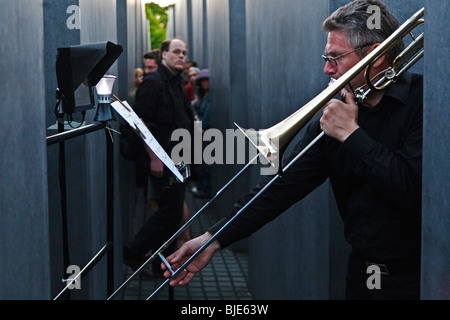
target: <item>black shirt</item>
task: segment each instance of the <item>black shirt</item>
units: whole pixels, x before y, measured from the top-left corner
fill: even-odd
[[[226,247],[232,243],[251,234],[279,215],[295,203],[303,198],[329,178],[344,225],[345,238],[352,247],[368,259],[375,261],[390,261],[399,259],[420,257],[421,235],[421,188],[422,154],[422,76],[407,73],[388,88],[379,104],[372,108],[359,107],[358,123],[360,127],[343,143],[326,136],[321,139],[302,157],[292,166],[265,192],[259,197],[217,237],[222,247]],[[304,136],[284,162],[287,163],[321,132],[319,119],[315,119],[308,127]],[[214,233],[264,186],[272,178],[267,176],[264,181],[235,203],[234,211],[209,230]]]

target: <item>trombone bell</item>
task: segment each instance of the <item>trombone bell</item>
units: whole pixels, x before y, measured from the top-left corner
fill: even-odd
[[[235,124],[238,128],[267,161],[275,169],[281,170],[280,164],[284,152],[290,143],[295,137],[311,120],[324,106],[327,102],[337,94],[344,86],[343,80],[337,83],[337,79],[336,81],[315,98],[291,115],[277,124],[267,129],[257,131],[248,129],[246,130]]]
[[[274,142],[278,140],[277,137],[272,138],[265,133],[269,130],[257,131],[250,129],[245,129],[241,127],[235,123],[235,125],[241,132],[257,150],[267,161],[272,167],[276,167],[275,163],[279,157],[279,152],[278,143]]]

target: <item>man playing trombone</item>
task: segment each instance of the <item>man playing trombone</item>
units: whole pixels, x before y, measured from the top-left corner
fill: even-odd
[[[321,117],[314,119],[307,127],[306,132],[291,154],[285,157],[284,163],[288,163],[323,131],[326,135],[315,144],[274,183],[270,185],[269,191],[256,199],[227,228],[222,230],[205,250],[170,281],[170,285],[185,285],[203,268],[209,263],[215,252],[253,233],[278,216],[295,203],[303,198],[329,178],[344,225],[345,238],[352,248],[347,265],[346,299],[420,299],[421,199],[422,137],[422,77],[408,72],[401,75],[395,83],[381,91],[370,90],[363,102],[356,99],[355,94],[369,88],[363,72],[357,74],[341,92],[342,100],[332,99],[326,103]],[[356,0],[339,9],[324,21],[323,26],[328,35],[324,56],[325,62],[324,73],[334,79],[338,79],[369,54],[399,28],[399,23],[382,2],[377,0]],[[268,183],[268,177],[235,203],[233,211],[202,235],[188,242],[166,259],[175,271],[208,240]],[[370,77],[377,81],[388,67],[394,65],[394,58],[405,48],[402,41],[375,62],[370,72]],[[367,269],[369,265],[376,266],[381,274],[381,288],[372,291],[367,285]],[[369,29],[367,24],[370,14],[367,9],[373,4],[380,9],[381,21],[379,29]],[[171,276],[166,266],[162,264],[166,278]]]

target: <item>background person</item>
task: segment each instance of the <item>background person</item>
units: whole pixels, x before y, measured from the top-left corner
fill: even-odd
[[[182,128],[192,132],[194,119],[187,96],[184,90],[182,77],[187,51],[185,42],[180,39],[170,39],[163,42],[161,46],[162,62],[155,71],[147,74],[137,92],[135,109],[136,113],[146,124],[155,138],[163,148],[167,154],[171,155],[171,150],[177,143],[171,140],[171,135],[174,130]],[[135,235],[130,243],[124,246],[123,250],[124,262],[135,270],[146,260],[146,254],[151,250],[156,251],[172,235],[177,231],[181,223],[184,205],[185,185],[181,183],[171,184],[169,179],[172,175],[159,158],[145,145],[150,159],[150,171],[153,187],[159,189],[158,209],[145,223]],[[153,272],[160,272],[159,264],[153,264]],[[169,250],[174,249],[175,242]]]
[[[195,83],[196,83],[197,101],[194,105],[194,111],[202,125],[202,131],[204,132],[210,128],[210,108],[209,83],[210,85],[209,76],[209,69],[202,69],[196,78]],[[203,158],[202,164],[194,165],[193,168],[195,173],[197,186],[195,190],[193,191],[194,197],[207,199],[211,198],[210,166],[205,163]]]
[[[161,62],[160,54],[160,50],[156,49],[148,52],[144,54],[143,58],[144,62],[144,69],[145,75],[146,75],[156,70]]]
[[[200,69],[196,67],[191,67],[188,71],[188,80],[185,85],[185,89],[188,95],[189,100],[192,106],[197,101],[196,92],[196,79],[200,72]]]

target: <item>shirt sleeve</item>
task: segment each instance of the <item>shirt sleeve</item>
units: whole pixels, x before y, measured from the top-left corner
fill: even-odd
[[[392,201],[401,207],[410,207],[412,203],[416,203],[421,197],[420,192],[421,188],[416,187],[421,184],[422,151],[422,115],[419,111],[401,148],[397,150],[389,150],[380,143],[375,141],[361,128],[357,129],[341,146],[345,159],[354,169],[355,174],[364,179],[377,190],[388,196]]]
[[[157,120],[157,103],[159,88],[157,80],[150,77],[148,77],[141,84],[138,89],[136,93],[136,102],[134,108],[137,115],[143,120],[150,130],[157,128],[156,118]]]
[[[226,247],[237,241],[247,237],[284,212],[295,203],[303,198],[320,185],[327,179],[328,175],[321,153],[322,149],[319,142],[272,183],[273,176],[267,176],[247,194],[240,198],[234,205],[232,212],[223,218],[208,230],[215,235],[225,224],[229,223],[216,237],[222,248]],[[307,141],[311,141],[310,135],[306,134],[304,138],[298,143],[291,153],[286,159],[285,163],[289,163],[304,147]],[[272,184],[254,200],[255,195],[268,185],[270,183]],[[245,210],[241,211],[244,206],[251,201],[253,201]],[[239,216],[235,216],[238,212]]]

